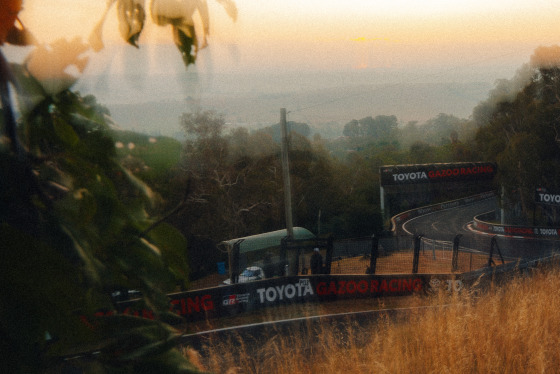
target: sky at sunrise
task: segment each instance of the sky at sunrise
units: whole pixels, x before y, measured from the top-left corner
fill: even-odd
[[[207,0],[210,7],[210,47],[201,54],[214,55],[212,63],[214,70],[225,71],[244,69],[333,70],[391,68],[407,68],[417,66],[471,64],[494,60],[498,63],[508,57],[527,60],[532,50],[537,46],[555,44],[560,41],[560,2],[548,0],[498,0],[494,1],[402,0],[287,0],[283,1],[259,0],[235,0],[239,14],[235,23],[216,0]],[[105,2],[97,0],[25,0],[22,20],[42,42],[50,42],[61,37],[71,38],[75,36],[87,37],[105,10]],[[148,22],[146,33],[140,39],[141,46],[147,48],[152,43],[171,43],[170,30]],[[117,18],[114,10],[109,14],[104,30],[104,38],[108,44],[118,40]],[[152,64],[150,69],[166,69]]]
[[[137,49],[125,44],[120,35],[116,7],[109,9],[103,28],[104,49],[99,52],[87,51],[88,62],[74,88],[83,93],[91,93],[117,113],[114,105],[192,99],[201,106],[231,112],[231,107],[239,107],[240,93],[250,100],[263,99],[244,114],[228,120],[239,123],[261,121],[251,117],[251,111],[266,105],[274,121],[279,107],[286,105],[305,107],[315,106],[313,90],[330,89],[330,94],[322,99],[326,104],[347,95],[350,103],[354,94],[347,87],[385,84],[408,85],[402,92],[408,92],[411,84],[430,84],[434,82],[481,83],[476,93],[467,94],[460,90],[451,98],[457,102],[468,96],[461,111],[445,107],[438,100],[424,117],[448,110],[453,114],[467,117],[470,108],[484,97],[497,79],[510,79],[522,65],[529,62],[536,47],[560,44],[560,1],[544,0],[456,0],[208,0],[210,25],[208,47],[200,51],[196,64],[186,69],[173,42],[170,26],[162,27],[153,24],[149,8],[152,1],[146,0],[147,20]],[[86,41],[106,11],[106,0],[24,0],[24,9],[19,17],[40,43],[49,44],[61,38]],[[409,107],[410,116],[418,119],[414,107],[403,96],[395,99],[395,108]],[[25,55],[16,47],[5,47],[7,57],[15,61]],[[153,0],[155,4],[167,4],[181,8],[190,0]],[[271,101],[267,95],[275,93],[289,94],[293,102],[282,99]],[[224,4],[235,3],[238,15],[234,21]],[[295,119],[308,122],[323,120],[308,113],[299,112],[308,116]],[[177,113],[167,110],[172,124],[184,109],[178,105]],[[376,108],[396,114],[405,121],[409,118],[393,108]],[[362,113],[349,112],[337,120],[344,122]],[[138,126],[150,126],[154,121],[142,125],[140,117]],[[200,25],[200,18],[195,14],[195,24]],[[296,97],[305,90],[307,97]],[[335,118],[331,112],[322,117]],[[347,110],[357,110],[341,104]],[[372,109],[363,108],[370,115]]]

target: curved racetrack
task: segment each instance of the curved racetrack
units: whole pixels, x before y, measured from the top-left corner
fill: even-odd
[[[483,251],[489,253],[492,236],[496,237],[499,249],[504,257],[525,258],[544,257],[550,255],[554,249],[558,250],[560,242],[552,240],[536,239],[525,239],[494,235],[473,231],[471,226],[475,216],[498,209],[497,199],[492,198],[469,205],[436,212],[417,217],[403,223],[399,231],[403,231],[410,235],[416,235],[420,234],[429,239],[439,240],[452,242],[457,234],[461,235],[460,246]]]

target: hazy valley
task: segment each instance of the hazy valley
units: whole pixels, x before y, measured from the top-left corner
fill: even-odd
[[[279,75],[251,74],[222,74],[213,76],[193,73],[143,76],[112,76],[110,80],[97,76],[90,76],[79,85],[83,93],[93,93],[103,105],[108,107],[114,120],[122,128],[151,134],[180,135],[179,118],[182,113],[202,109],[212,109],[224,115],[228,124],[253,128],[267,126],[278,122],[280,107],[288,110],[288,120],[307,123],[325,138],[340,136],[344,125],[353,119],[379,115],[396,115],[401,125],[411,121],[423,122],[441,113],[451,114],[461,118],[467,118],[471,115],[473,107],[486,98],[493,84],[489,82],[446,82],[442,81],[424,82],[420,79],[408,79],[405,75],[400,82],[385,78],[380,74],[352,73],[293,73]]]

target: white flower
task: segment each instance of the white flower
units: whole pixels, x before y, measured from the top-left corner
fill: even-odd
[[[25,64],[30,74],[39,81],[41,85],[47,94],[54,95],[62,91],[71,87],[77,80],[87,65],[88,58],[83,55],[90,48],[78,38],[71,41],[64,39],[60,39],[50,45],[40,45],[35,48],[26,59]]]

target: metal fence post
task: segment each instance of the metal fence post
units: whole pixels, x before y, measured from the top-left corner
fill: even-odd
[[[489,259],[488,264],[488,266],[492,266],[492,264],[495,264],[493,260],[493,256],[494,248],[496,248],[500,257],[502,264],[505,264],[505,262],[498,245],[497,241],[496,236],[493,236],[491,240],[491,246]]]
[[[460,240],[462,236],[463,235],[459,234],[455,236],[453,243],[452,265],[452,267],[451,271],[455,273],[458,269],[458,264],[459,246]]]
[[[495,241],[495,237],[492,237],[491,242],[491,246],[489,255],[488,262],[487,266],[490,267],[494,264],[493,257],[494,245]]]
[[[378,256],[379,248],[379,238],[374,235],[373,234],[371,241],[371,242],[370,264],[366,271],[366,274],[375,274],[376,268],[376,264]]]
[[[331,268],[333,252],[333,237],[329,236],[327,240],[326,256],[325,261],[325,274],[330,274],[331,272]]]
[[[229,268],[230,275],[230,279],[232,284],[238,283],[239,276],[240,272],[239,266],[240,260],[240,245],[243,240],[238,240],[233,246],[230,253],[230,257],[229,261],[230,269]]]
[[[414,274],[418,273],[419,258],[421,242],[423,235],[417,235],[415,238],[414,247],[414,251],[413,266],[412,273]]]
[[[282,266],[282,269],[280,270],[280,274],[286,276],[287,276],[286,271],[286,267],[288,263],[287,258],[287,242],[286,238],[282,238],[281,240],[280,253],[280,258]]]
[[[299,275],[300,271],[299,269],[300,261],[299,261],[302,251],[301,252],[301,247],[298,246],[296,250],[296,252],[294,264],[295,268],[294,267],[295,275]]]

